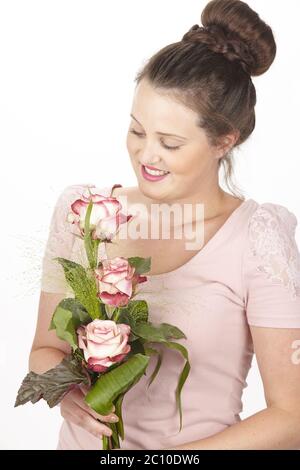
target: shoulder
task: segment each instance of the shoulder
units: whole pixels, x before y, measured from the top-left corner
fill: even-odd
[[[93,183],[79,183],[77,184],[73,184],[65,186],[60,192],[57,198],[56,205],[59,206],[64,206],[73,200],[82,196],[89,194],[89,189],[93,193],[97,193],[105,196],[109,196],[111,191],[113,187],[113,184],[100,186]],[[124,188],[115,188],[114,193],[114,197],[116,191]]]
[[[78,183],[80,184],[74,184],[63,187],[59,194],[57,198],[56,205],[65,205],[65,202],[67,202],[73,198],[82,195],[83,192],[89,187],[94,187],[95,185],[87,183],[86,184],[82,183]]]
[[[67,221],[67,217],[70,210],[70,206],[76,199],[80,198],[86,189],[93,186],[92,184],[87,184],[82,183],[78,184],[68,185],[64,187],[59,191],[54,203],[52,211],[51,222],[51,230],[58,231],[70,231],[70,225]]]
[[[258,204],[249,219],[248,230],[248,234],[249,240],[253,242],[258,239],[263,240],[267,240],[271,237],[274,238],[278,237],[282,239],[287,238],[294,238],[298,222],[296,215],[285,206],[276,203],[266,202],[267,203]]]
[[[300,255],[295,236],[297,221],[296,215],[284,205],[273,203],[255,204],[254,209],[251,213],[248,226],[246,244],[244,248],[242,268],[243,278],[243,295],[249,325],[285,328],[300,328]]]
[[[58,197],[61,201],[65,200],[74,196],[79,196],[86,193],[87,191],[89,187],[92,193],[97,193],[105,195],[110,195],[111,191],[113,187],[116,183],[104,185],[97,185],[93,183],[80,183],[76,184],[72,184],[64,187],[59,194]],[[137,187],[125,187],[121,185],[117,185],[117,186],[113,191],[113,197],[126,196],[131,197],[134,199],[138,199],[140,194]]]
[[[113,194],[113,196],[117,198],[119,197],[126,196],[130,202],[134,203],[136,202],[140,202],[141,200],[141,195],[138,187],[126,187],[122,186],[114,189]]]
[[[53,212],[53,219],[59,219],[60,222],[65,222],[71,206],[74,201],[83,197],[88,197],[90,193],[99,195],[105,197],[109,197],[111,196],[122,199],[124,196],[129,203],[134,203],[139,201],[139,198],[137,188],[133,187],[124,187],[115,183],[108,185],[98,185],[91,183],[79,183],[77,184],[73,184],[66,186],[61,190],[56,199]]]
[[[295,236],[298,222],[296,215],[285,206],[279,204],[269,203],[258,204],[251,215],[249,219],[246,243],[243,257],[244,263],[244,272],[248,272],[259,279],[259,273],[263,273],[265,277],[260,279],[267,278],[286,286],[291,291],[294,296],[299,295],[300,291],[300,260],[299,251]]]

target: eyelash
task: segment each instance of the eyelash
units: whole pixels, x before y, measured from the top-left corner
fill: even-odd
[[[167,144],[162,144],[164,148],[165,148],[172,151],[176,150],[180,148],[180,146],[171,147],[166,145]],[[137,132],[133,130],[130,130],[131,133],[137,136],[141,137],[142,135],[142,134]]]

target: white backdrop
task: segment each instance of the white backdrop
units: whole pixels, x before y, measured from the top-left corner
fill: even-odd
[[[136,71],[156,51],[167,44],[178,41],[193,24],[200,22],[200,14],[207,2],[199,0],[130,1],[112,0],[108,2],[85,0],[1,0],[0,5],[0,133],[2,206],[1,255],[1,321],[0,336],[1,416],[0,449],[55,449],[61,418],[58,409],[50,410],[44,402],[13,408],[15,397],[22,379],[27,372],[28,358],[37,318],[41,261],[51,214],[56,198],[66,185],[81,183],[91,183],[101,186],[114,182],[127,186],[137,185],[125,144]],[[251,137],[241,148],[236,159],[236,180],[248,198],[285,205],[300,221],[299,176],[299,111],[300,107],[299,74],[300,42],[298,32],[300,1],[249,0],[248,4],[272,27],[277,43],[277,56],[269,71],[262,76],[253,79],[257,92],[256,127]],[[244,404],[243,419],[265,406],[260,378],[254,360],[243,397]],[[300,230],[297,226],[297,242],[300,247]]]

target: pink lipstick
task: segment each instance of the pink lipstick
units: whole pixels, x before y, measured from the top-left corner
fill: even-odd
[[[167,177],[169,173],[169,172],[163,175],[150,175],[150,174],[146,172],[145,167],[144,165],[141,165],[141,172],[143,176],[146,180],[154,182],[156,181],[160,181]],[[155,168],[147,165],[147,168],[155,170]]]

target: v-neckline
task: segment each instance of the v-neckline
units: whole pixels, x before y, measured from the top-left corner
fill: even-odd
[[[234,209],[221,226],[202,248],[191,258],[187,262],[175,269],[164,273],[153,274],[149,274],[145,273],[145,276],[149,279],[158,279],[167,277],[172,276],[185,269],[191,264],[193,263],[209,249],[218,239],[223,233],[231,224],[234,219],[241,209],[251,202],[256,202],[250,198],[245,200],[235,209]],[[102,254],[104,253],[106,258],[109,258],[106,250],[106,246],[105,242],[100,244],[101,248],[103,245]],[[111,185],[110,188],[109,195],[111,195],[112,187]],[[116,197],[115,195],[111,197]]]

